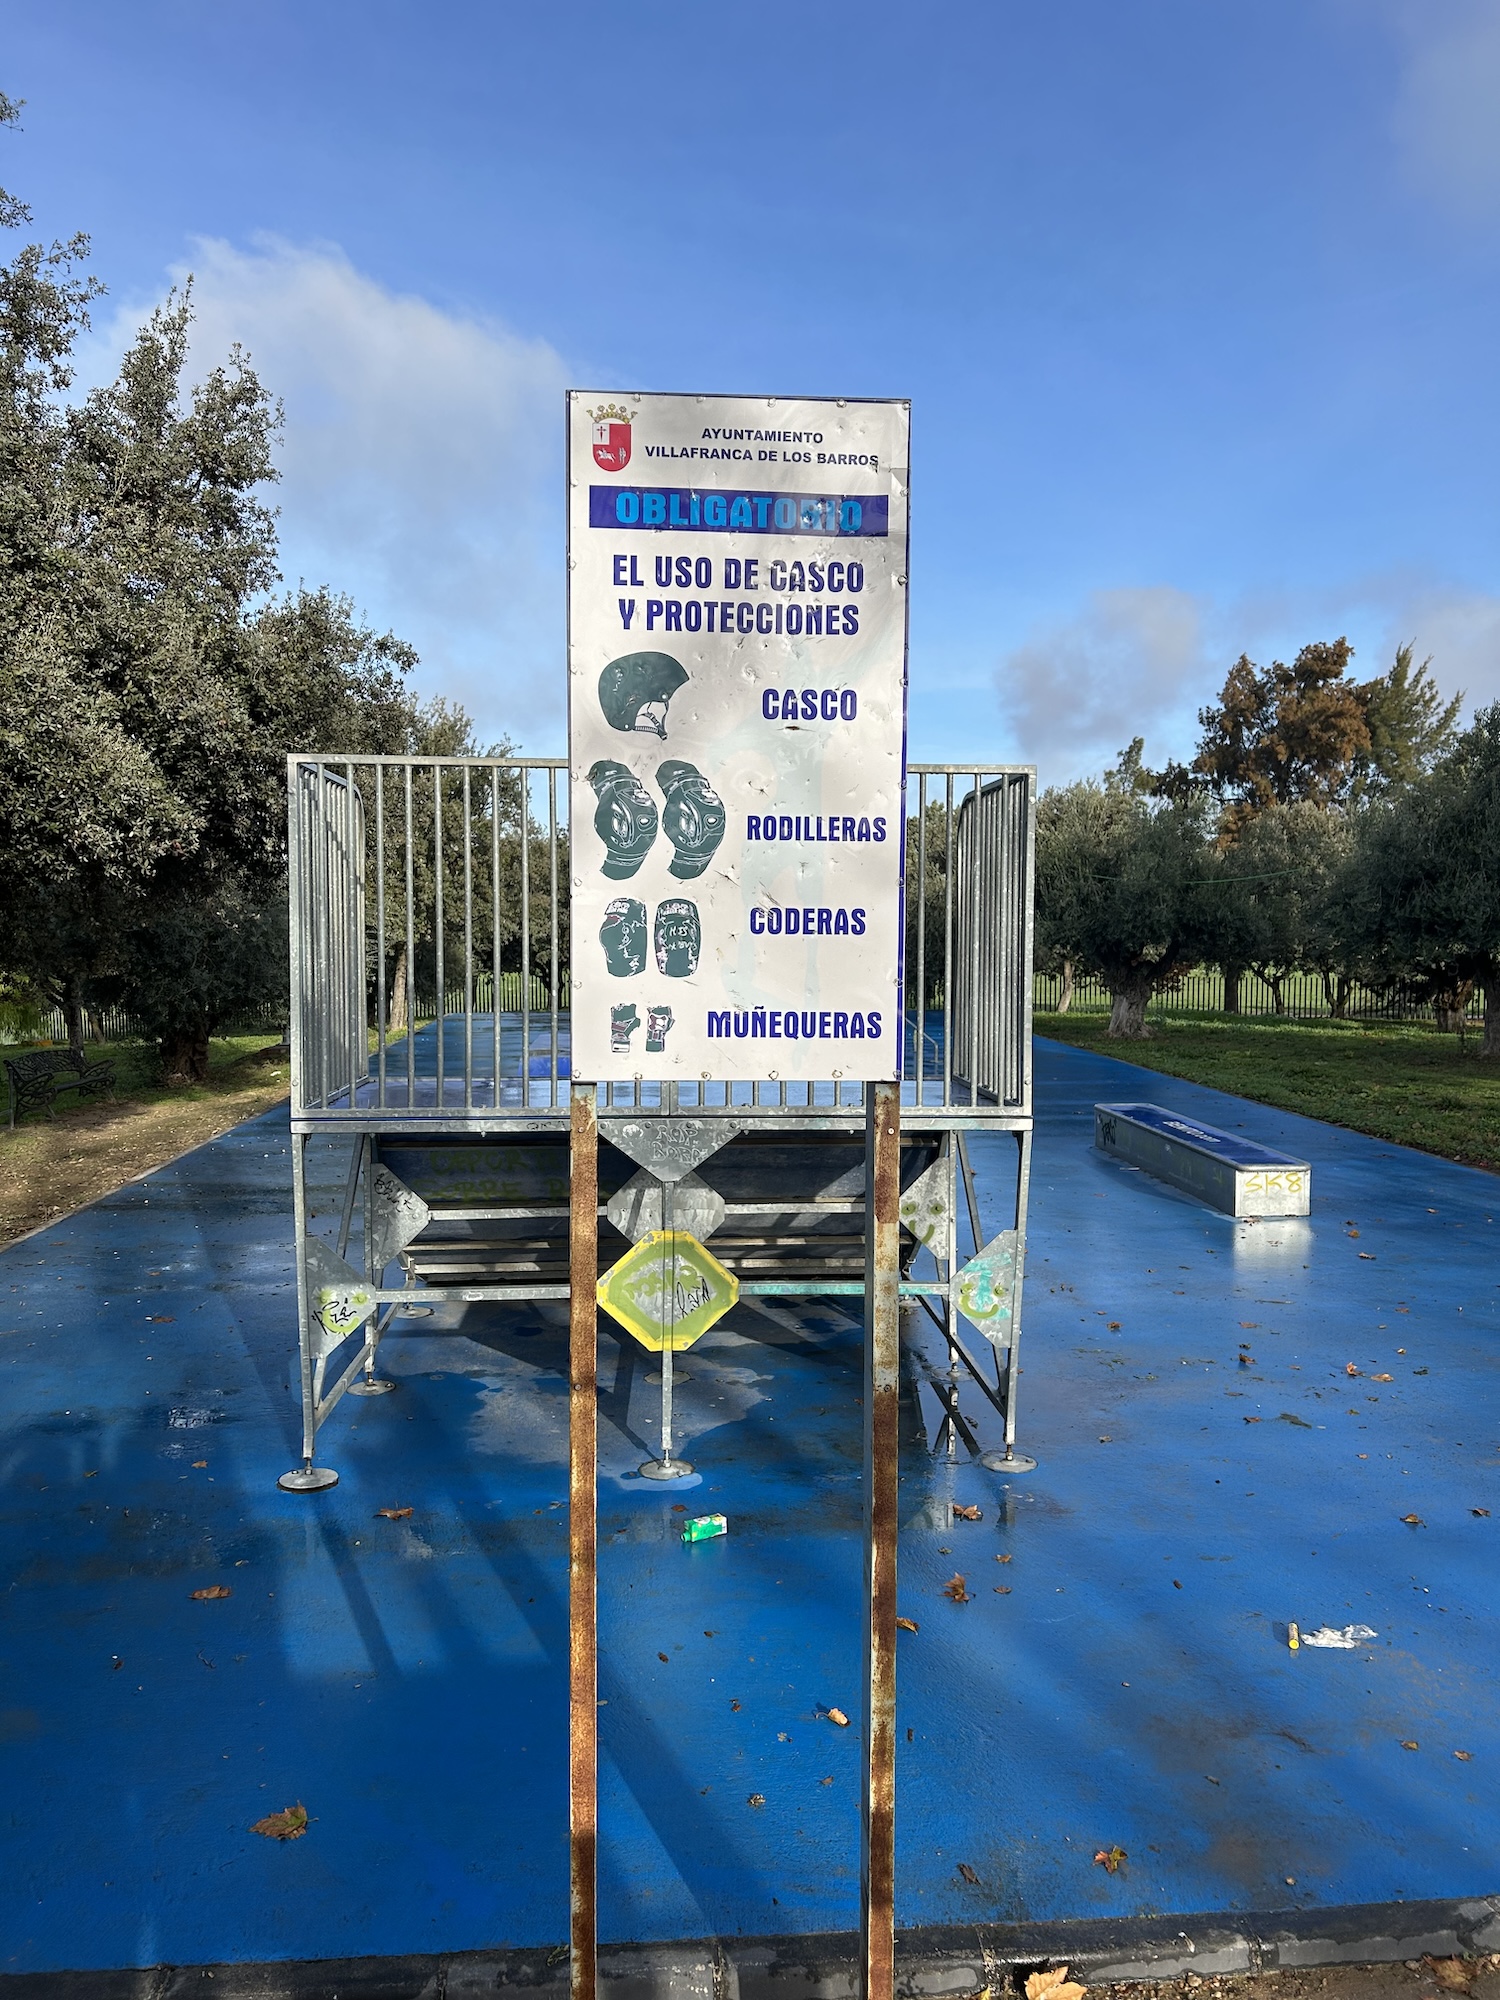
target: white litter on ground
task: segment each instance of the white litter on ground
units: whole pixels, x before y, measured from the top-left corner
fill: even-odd
[[[1340,1629],[1327,1626],[1322,1627],[1315,1631],[1300,1633],[1302,1646],[1335,1649],[1354,1649],[1363,1643],[1375,1639],[1377,1635],[1373,1628],[1361,1624],[1353,1624]]]

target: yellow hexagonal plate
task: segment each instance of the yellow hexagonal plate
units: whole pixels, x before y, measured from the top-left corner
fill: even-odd
[[[685,1350],[735,1305],[740,1283],[695,1236],[683,1231],[650,1231],[597,1282],[598,1303],[651,1352]]]

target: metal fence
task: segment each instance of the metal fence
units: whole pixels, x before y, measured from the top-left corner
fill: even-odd
[[[140,1017],[124,1007],[86,1008],[84,1016],[84,1037],[90,1043],[128,1043],[152,1041],[156,1032]],[[19,1009],[14,1020],[0,1029],[0,1045],[67,1044],[69,1034],[63,1010],[54,1007],[23,1016]],[[285,1024],[285,1010],[273,1005],[241,1015],[215,1029],[217,1035],[224,1036],[262,1032],[280,1034]]]
[[[566,967],[571,961],[566,764],[565,759],[376,757],[333,759],[289,759],[294,1112],[355,1124],[372,1113],[461,1122],[474,1113],[565,1113],[571,1072]],[[912,1108],[983,1118],[1029,1116],[1034,776],[1026,767],[917,765],[908,779],[907,957],[903,1101]],[[731,1083],[706,1077],[674,1085],[604,1080],[599,1110],[737,1112],[755,1109],[862,1115],[863,1087],[846,1081]],[[444,997],[439,1033],[406,1033],[408,1023],[433,1020],[437,993]]]
[[[1333,992],[1318,973],[1287,974],[1278,991],[1251,970],[1244,972],[1239,985],[1237,1016],[1251,1018],[1433,1021],[1433,1003],[1393,996],[1351,981]],[[1218,968],[1201,968],[1187,974],[1153,997],[1149,1010],[1154,1015],[1226,1014],[1224,977]],[[1109,1012],[1112,998],[1102,980],[1094,975],[1078,975],[1073,979],[1067,1011],[1076,1014]],[[1056,972],[1039,972],[1033,981],[1034,1005],[1037,1012],[1055,1012],[1064,990],[1063,976]],[[1467,1024],[1482,1025],[1484,997],[1477,987],[1467,1002]]]

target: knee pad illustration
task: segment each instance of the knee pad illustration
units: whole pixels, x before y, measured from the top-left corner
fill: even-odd
[[[599,936],[605,955],[607,971],[615,977],[628,977],[642,972],[646,967],[648,952],[647,912],[644,903],[635,898],[617,897],[607,905]]]
[[[674,1024],[674,1018],[671,1008],[667,1006],[652,1006],[647,1010],[646,1041],[645,1045],[647,1053],[659,1053],[664,1051],[666,1035]]]
[[[598,800],[593,824],[608,852],[601,872],[611,880],[627,879],[637,873],[659,830],[657,809],[641,781],[625,765],[615,760],[599,760],[588,771],[588,780]]]
[[[665,798],[661,824],[676,853],[669,871],[678,879],[692,879],[703,873],[722,841],[727,820],[722,802],[693,763],[675,759],[664,762],[657,770],[656,781]]]
[[[658,969],[664,976],[680,978],[692,976],[697,970],[701,947],[701,929],[697,905],[685,899],[670,898],[657,905],[654,927],[654,949]]]
[[[611,1007],[611,1052],[615,1054],[629,1054],[630,1039],[640,1022],[638,1010],[633,1003],[625,1003]],[[650,1030],[648,1025],[648,1050],[653,1046],[649,1038]],[[656,1010],[651,1010],[653,1019]]]
[[[677,660],[663,652],[647,651],[620,656],[603,668],[598,685],[599,699],[605,718],[613,728],[625,733],[644,732],[665,739],[668,707],[673,695],[688,681],[688,674]]]

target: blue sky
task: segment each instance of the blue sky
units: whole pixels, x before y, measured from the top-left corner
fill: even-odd
[[[285,574],[339,587],[422,649],[422,686],[462,697],[484,733],[550,751],[563,737],[562,389],[575,386],[911,396],[914,434],[912,754],[1026,758],[1054,779],[1096,767],[1135,732],[1156,758],[1191,747],[1194,714],[1242,648],[1263,659],[1347,631],[1367,673],[1412,638],[1448,688],[1500,699],[1500,386],[1500,0],[994,0],[946,5],[432,4],[11,0],[0,62],[0,88],[28,100],[21,135],[0,137],[0,182],[30,201],[45,233],[87,229],[110,290],[85,365],[96,376],[175,276],[195,272],[205,360],[240,338],[287,409],[282,505]]]

